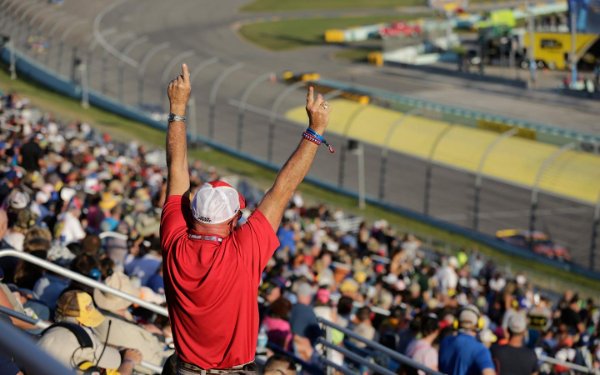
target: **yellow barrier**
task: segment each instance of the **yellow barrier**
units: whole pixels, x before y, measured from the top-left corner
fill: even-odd
[[[493,131],[450,124],[444,121],[413,115],[405,116],[389,139],[385,139],[392,125],[404,116],[403,113],[371,105],[358,114],[348,130],[348,136],[369,143],[382,146],[388,142],[391,149],[421,158],[427,158],[435,140],[441,132],[446,132],[439,144],[433,158],[438,163],[473,172],[477,171],[480,160],[488,146],[497,139],[501,130],[497,128]],[[555,160],[545,172],[540,182],[540,188],[548,192],[594,204],[598,198],[600,186],[600,156],[577,151],[567,151]],[[531,187],[538,171],[545,160],[557,151],[558,147],[528,139],[525,131],[525,137],[512,137],[504,140],[496,146],[486,162],[483,172],[484,175],[519,185]],[[330,100],[334,109],[328,132],[343,134],[350,118],[360,104],[342,99]],[[304,124],[306,115],[303,106],[287,111],[286,117]]]

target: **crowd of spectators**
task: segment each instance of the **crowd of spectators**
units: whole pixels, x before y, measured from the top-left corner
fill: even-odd
[[[321,366],[319,338],[324,332],[317,319],[325,319],[409,357],[433,369],[443,370],[444,363],[457,360],[447,350],[461,334],[470,332],[481,354],[464,373],[484,373],[486,369],[502,374],[534,373],[561,374],[570,372],[565,366],[544,364],[532,357],[534,352],[595,369],[600,367],[599,311],[594,301],[569,292],[556,299],[534,287],[523,273],[509,277],[475,251],[462,251],[447,256],[425,249],[415,236],[399,234],[384,220],[347,227],[351,221],[344,213],[324,205],[308,205],[297,192],[289,205],[277,234],[281,245],[267,265],[260,289],[260,317],[259,354],[276,352],[265,371],[295,373],[295,367],[280,354],[286,352],[317,369]],[[50,115],[31,108],[27,99],[11,93],[2,97],[0,108],[0,248],[21,251],[55,263],[157,305],[165,303],[161,252],[158,236],[161,208],[165,198],[164,153],[133,143],[116,142],[82,122],[61,124]],[[12,256],[0,258],[0,304],[43,321],[70,323],[84,328],[93,341],[89,350],[75,351],[82,344],[57,327],[42,333],[33,326],[16,319],[9,320],[19,328],[41,336],[39,343],[67,366],[98,365],[124,373],[150,373],[140,361],[163,366],[173,352],[172,336],[168,320],[121,299],[49,272]],[[330,334],[331,341],[397,373],[413,373],[417,371],[335,329]],[[197,161],[191,166],[191,188],[219,178],[217,171]],[[335,352],[328,358],[341,365],[365,371],[363,366]],[[0,360],[0,374],[18,374],[19,367],[4,356]],[[69,343],[58,353],[51,351],[57,341]],[[249,209],[257,202],[247,199]],[[118,235],[105,237],[107,231]]]

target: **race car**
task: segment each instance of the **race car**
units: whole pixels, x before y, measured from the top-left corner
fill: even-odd
[[[569,262],[571,261],[571,255],[568,249],[561,245],[554,243],[547,234],[539,231],[534,231],[532,236],[530,231],[514,229],[505,229],[496,232],[496,238],[502,241],[518,247],[529,249],[531,248],[534,252],[552,259]]]

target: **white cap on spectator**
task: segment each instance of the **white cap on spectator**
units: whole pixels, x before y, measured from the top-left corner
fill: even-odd
[[[525,316],[522,314],[517,313],[510,316],[508,320],[508,330],[513,333],[517,333],[516,334],[524,332],[527,328],[527,324]]]
[[[209,183],[205,183],[196,193],[191,203],[191,208],[193,216],[198,222],[209,224],[217,224],[225,222],[235,216],[241,209],[245,208],[245,201],[242,195],[237,192],[238,191],[226,182],[217,180]]]
[[[14,209],[24,209],[29,203],[29,197],[27,193],[20,191],[14,191],[9,198],[9,206]]]
[[[61,199],[66,202],[70,202],[72,198],[76,195],[76,191],[74,189],[66,187],[63,187],[61,190],[60,195]]]

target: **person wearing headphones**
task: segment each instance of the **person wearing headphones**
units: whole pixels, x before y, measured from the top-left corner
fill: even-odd
[[[134,367],[140,363],[142,359],[141,351],[134,349],[126,349],[121,352],[114,348],[106,345],[106,336],[103,341],[96,333],[95,329],[106,319],[95,307],[91,296],[86,292],[75,290],[71,290],[66,292],[59,298],[56,311],[56,323],[46,329],[37,344],[66,366],[76,369],[78,373],[89,374],[100,373],[126,375],[132,374]],[[110,333],[109,326],[107,337]]]
[[[480,342],[477,339],[477,332],[483,328],[484,322],[478,308],[473,305],[466,305],[461,309],[456,323],[458,331],[456,335],[449,336],[443,339],[440,345],[439,354],[439,371],[446,374],[459,375],[494,375],[496,374],[490,351]]]

